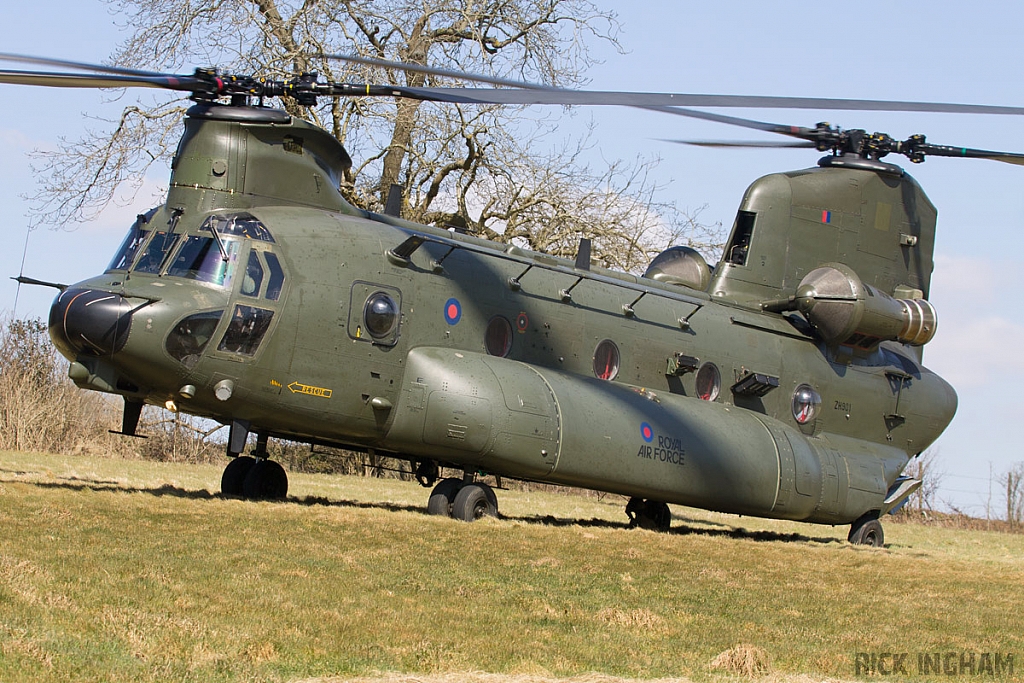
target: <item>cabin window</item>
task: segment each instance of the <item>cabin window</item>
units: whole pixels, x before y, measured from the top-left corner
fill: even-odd
[[[738,212],[732,236],[724,252],[724,261],[731,264],[742,266],[746,265],[756,214],[757,213],[741,210]]]
[[[381,340],[389,337],[397,326],[399,313],[398,305],[390,295],[381,291],[373,294],[368,298],[364,308],[364,323],[367,330],[374,339]]]
[[[356,281],[352,286],[350,297],[347,331],[351,339],[364,341],[381,346],[394,346],[399,339],[402,319],[402,296],[399,290],[375,283]]]
[[[219,310],[190,315],[177,323],[169,334],[165,343],[166,350],[173,357],[191,369],[198,361],[200,356],[209,342],[224,312]]]
[[[815,389],[807,384],[800,384],[794,392],[792,403],[792,411],[794,418],[798,424],[804,425],[812,421],[816,417],[821,404],[821,397]]]
[[[219,345],[218,350],[253,356],[270,326],[274,313],[269,310],[243,305],[236,305],[227,330]]]
[[[495,316],[489,321],[487,329],[485,333],[485,346],[488,354],[501,357],[506,357],[511,350],[512,344],[512,326],[510,322],[502,316]]]
[[[603,380],[613,380],[617,375],[620,364],[620,358],[619,351],[615,343],[611,340],[605,339],[599,343],[595,351],[593,361],[593,368],[595,376]]]
[[[705,362],[698,370],[695,379],[696,394],[700,399],[708,401],[715,401],[719,396],[721,385],[721,376],[718,368],[713,362]]]

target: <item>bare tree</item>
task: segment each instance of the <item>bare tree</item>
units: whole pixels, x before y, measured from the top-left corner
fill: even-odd
[[[910,498],[908,502],[911,509],[915,509],[921,515],[935,510],[939,488],[946,473],[939,463],[939,456],[940,452],[938,448],[930,448],[914,457],[904,470],[904,474],[913,477],[922,481],[922,485]]]
[[[1024,461],[1014,465],[1006,474],[999,478],[999,482],[1005,486],[1006,516],[1008,524],[1012,527],[1020,525],[1024,518]]]
[[[478,235],[566,254],[583,237],[591,237],[598,262],[635,271],[653,254],[697,226],[696,218],[654,198],[657,188],[648,175],[655,161],[642,159],[593,171],[581,162],[589,143],[586,137],[554,148],[542,142],[553,127],[539,114],[514,107],[440,105],[411,100],[348,99],[307,107],[287,103],[289,110],[331,131],[358,160],[340,189],[356,205],[379,211],[392,183],[403,187],[403,215],[420,222],[463,225]],[[115,65],[146,70],[184,70],[197,63],[214,64],[232,72],[279,77],[314,71],[329,79],[414,86],[453,85],[454,81],[410,71],[394,72],[370,66],[352,66],[322,58],[321,54],[344,53],[468,71],[558,86],[578,86],[593,61],[587,46],[591,39],[616,44],[616,17],[588,0],[293,0],[242,0],[196,3],[189,0],[107,0],[133,34],[112,56]],[[43,178],[36,200],[36,223],[65,223],[88,219],[109,202],[118,189],[136,182],[152,163],[169,159],[186,103],[178,101],[130,105],[112,127],[38,155]],[[703,241],[721,242],[720,225]]]

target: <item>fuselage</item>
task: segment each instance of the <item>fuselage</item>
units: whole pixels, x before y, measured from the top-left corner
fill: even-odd
[[[271,124],[213,121],[221,127],[216,144],[189,151],[202,132],[197,126],[183,140],[167,204],[141,218],[107,272],[60,293],[51,312],[51,336],[72,363],[71,376],[83,387],[123,394],[128,401],[165,404],[226,423],[240,421],[270,436],[377,451],[472,469],[732,512],[841,524],[879,507],[909,458],[929,447],[953,417],[957,397],[948,383],[922,366],[912,347],[885,341],[869,352],[837,353],[797,314],[767,312],[742,301],[723,301],[702,290],[584,265],[348,207],[325,179],[312,179],[301,202],[291,190],[241,191],[229,182],[255,183],[270,170],[228,155],[248,125],[251,137],[285,139]],[[313,157],[309,137],[298,148],[268,143],[274,154]]]

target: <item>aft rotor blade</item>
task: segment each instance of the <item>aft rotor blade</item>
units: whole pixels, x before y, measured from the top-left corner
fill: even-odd
[[[530,104],[694,107],[718,107],[884,111],[981,114],[1024,115],[1024,107],[884,100],[696,94],[571,90],[479,74],[351,55],[318,55],[328,59],[503,86],[503,89],[469,88],[404,88],[409,94],[416,93],[424,99],[451,102],[472,102],[482,104]]]
[[[717,148],[816,148],[815,144],[809,141],[793,142],[753,141],[697,140],[667,139],[659,139],[659,141],[664,142],[694,146]]]
[[[637,108],[704,120],[795,137],[805,140],[816,140],[817,129],[781,124],[772,123],[708,112],[680,107],[656,106],[637,106]]]

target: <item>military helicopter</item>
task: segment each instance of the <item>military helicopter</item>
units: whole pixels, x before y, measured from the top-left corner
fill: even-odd
[[[471,76],[501,88],[418,88],[323,82],[310,73],[285,81],[227,75],[203,68],[186,77],[2,54],[0,58],[72,71],[0,71],[0,83],[66,87],[155,87],[187,92],[193,100],[173,162],[166,203],[140,214],[104,273],[70,286],[47,283],[60,289],[50,310],[49,331],[78,387],[123,396],[122,434],[135,436],[145,403],[213,419],[230,427],[222,493],[256,499],[287,496],[287,473],[266,455],[269,437],[387,455],[410,461],[429,493],[428,512],[467,521],[498,513],[497,495],[479,473],[594,489],[626,496],[630,525],[667,531],[671,503],[746,515],[850,526],[850,542],[883,545],[882,516],[901,505],[922,482],[900,475],[907,463],[940,436],[957,408],[950,384],[923,366],[920,348],[936,334],[937,313],[929,301],[936,209],[910,174],[881,158],[897,152],[916,162],[936,154],[1024,163],[1021,154],[932,145],[919,135],[904,140],[821,124],[805,129],[686,109],[693,106],[785,107],[1024,114],[1024,109],[947,104],[638,93],[588,93]],[[721,260],[712,267],[693,249],[673,246],[654,259],[641,277],[592,265],[587,240],[573,261],[401,219],[396,200],[381,215],[350,206],[338,189],[350,155],[328,132],[262,102],[273,96],[311,105],[324,96],[414,97],[430,101],[529,104],[609,104],[637,106],[786,135],[826,155],[812,168],[761,177],[745,192]],[[446,70],[347,57],[351,60],[451,76]],[[442,466],[464,472],[461,478],[439,478]]]

